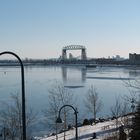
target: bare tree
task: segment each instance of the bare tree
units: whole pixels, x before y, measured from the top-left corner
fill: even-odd
[[[115,117],[116,123],[116,129],[118,127],[119,121],[118,120],[121,115],[121,105],[122,107],[121,102],[119,97],[116,97],[115,103],[111,108],[111,113],[113,117],[114,119]]]
[[[136,79],[132,81],[131,80],[123,81],[126,87],[130,88],[134,88],[135,90],[140,91],[140,80],[138,79]]]
[[[94,88],[92,84],[88,91],[88,93],[85,100],[85,105],[87,109],[89,112],[93,113],[95,123],[96,122],[96,118],[98,111],[99,113],[102,107],[102,103],[101,99],[100,99],[97,91],[95,87]]]
[[[46,119],[45,120],[47,123],[47,125],[50,124],[50,128],[55,129],[56,137],[56,139],[58,139],[57,136],[58,131],[58,127],[60,128],[60,124],[59,127],[58,124],[57,125],[56,120],[58,116],[58,112],[60,108],[64,105],[68,104],[73,105],[74,103],[74,99],[73,92],[70,90],[69,90],[63,86],[63,84],[56,82],[58,83],[55,83],[49,91],[49,104],[47,109],[43,111]],[[64,108],[62,112],[62,116],[61,114],[62,118],[64,113],[64,127],[66,130],[67,126],[67,118],[68,112],[72,109],[68,108]],[[64,137],[65,139],[65,136]]]
[[[120,120],[121,118],[121,123],[123,126],[127,126],[125,127],[125,131],[126,129],[129,135],[130,128],[128,126],[132,125],[131,124],[131,116],[129,115],[131,112],[131,106],[128,104],[129,103],[124,100],[123,101],[122,105],[121,109],[122,107],[121,111],[121,115]]]
[[[136,79],[134,80],[130,81],[132,80],[124,81],[123,81],[125,86],[126,86],[129,91],[130,95],[129,96],[125,96],[125,99],[130,102],[132,102],[132,99],[136,105],[138,105],[140,101],[140,79]]]
[[[116,122],[115,121],[116,127],[117,129],[120,125],[127,126],[128,126],[130,122],[130,118],[128,114],[131,112],[130,107],[130,106],[126,100],[124,100],[124,98],[120,96],[116,97],[115,103],[111,108],[111,113],[114,118]],[[127,129],[128,131],[129,133],[129,129]]]
[[[3,102],[4,108],[0,113],[0,121],[4,128],[6,128],[8,130],[8,134],[7,137],[12,140],[14,140],[18,138],[18,139],[22,140],[22,105],[21,100],[19,94],[11,94],[12,103],[7,103]],[[26,126],[28,131],[29,129],[29,128],[35,120],[35,116],[33,112],[31,111],[33,110],[28,110],[26,114]],[[30,134],[28,133],[28,137],[31,137],[29,136]]]

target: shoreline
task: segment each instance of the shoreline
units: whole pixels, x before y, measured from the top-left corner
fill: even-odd
[[[84,67],[88,69],[99,67],[101,68],[102,67],[109,67],[124,68],[133,68],[131,67],[136,68],[140,68],[140,65],[135,65],[131,64],[133,65],[128,64],[130,65],[125,64],[121,65],[123,64],[50,64],[36,63],[24,63],[22,64],[26,67],[31,66],[55,66],[70,67]],[[16,66],[17,67],[21,65],[18,63],[0,63],[0,67],[10,67],[8,66],[14,67]]]

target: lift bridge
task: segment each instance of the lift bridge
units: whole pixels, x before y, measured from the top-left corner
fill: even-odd
[[[81,50],[81,60],[86,60],[87,58],[86,54],[86,50],[85,46],[79,45],[69,45],[62,48],[62,58],[63,60],[67,59],[67,50]]]

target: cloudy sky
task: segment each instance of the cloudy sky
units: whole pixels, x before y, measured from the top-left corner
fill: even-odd
[[[129,53],[140,53],[140,0],[0,0],[0,52],[8,50],[16,53],[22,58],[56,58],[60,56],[62,51],[62,47],[69,45],[84,45],[87,49],[87,57],[105,57],[117,55],[117,54],[127,58]],[[79,56],[81,52],[80,51],[67,51],[73,53],[74,55]]]

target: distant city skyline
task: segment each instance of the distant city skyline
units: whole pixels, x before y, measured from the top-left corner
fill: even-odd
[[[140,0],[74,0],[26,0],[22,1],[16,0],[1,0],[0,3],[0,52],[5,51],[12,51],[18,54],[22,58],[41,58],[39,59],[58,58],[62,53],[62,47],[69,45],[84,45],[87,49],[87,57],[98,58],[104,57],[106,58],[118,55],[122,57],[128,58],[130,53],[135,53],[140,54],[140,20],[139,16],[140,14]],[[82,52],[78,51],[69,51],[67,52],[77,56]]]

